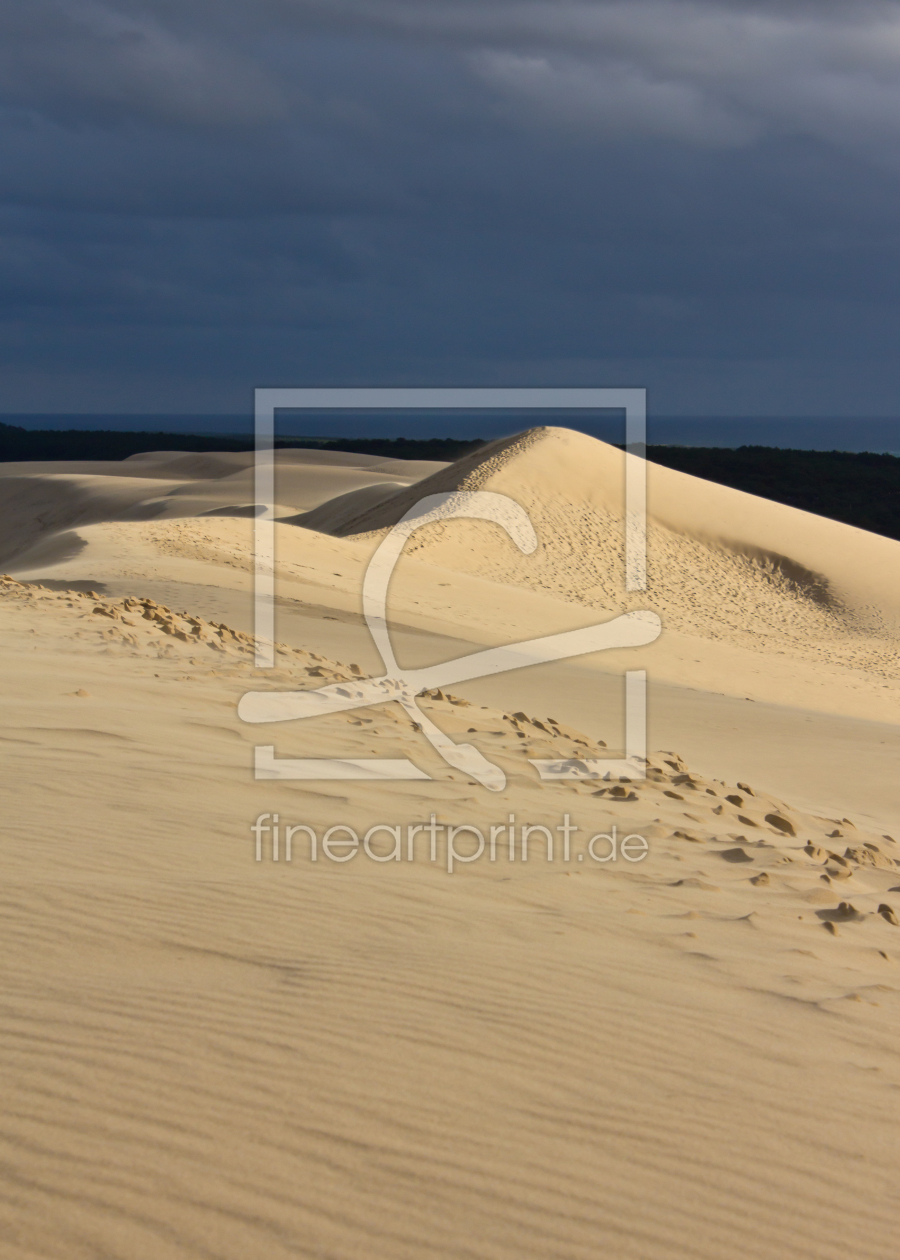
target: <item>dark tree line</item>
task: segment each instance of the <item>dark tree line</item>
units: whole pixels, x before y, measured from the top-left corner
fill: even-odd
[[[884,454],[779,449],[747,445],[736,449],[657,446],[648,448],[648,457],[655,463],[895,539],[900,540],[900,457]]]

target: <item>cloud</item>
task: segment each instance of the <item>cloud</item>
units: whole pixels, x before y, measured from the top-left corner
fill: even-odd
[[[619,62],[598,66],[567,58],[551,58],[482,49],[469,58],[476,73],[508,98],[530,109],[529,121],[541,125],[586,128],[601,139],[631,139],[643,137],[663,137],[701,145],[741,145],[758,137],[762,128],[743,111],[725,109],[692,83],[651,78],[644,69]]]
[[[593,127],[599,137],[668,136],[686,143],[743,145],[765,136],[805,136],[851,148],[878,160],[895,161],[893,148],[900,137],[900,5],[893,3],[746,2],[731,0],[467,0],[304,0],[296,4],[268,4],[267,9],[300,29],[321,24],[345,33],[381,31],[417,44],[454,50],[512,108],[519,107],[521,123]]]
[[[703,146],[744,146],[767,138],[802,136],[856,151],[865,157],[894,164],[900,135],[900,3],[781,3],[741,0],[255,0],[252,6],[230,0],[69,0],[0,0],[0,101],[63,121],[132,119],[191,126],[302,122],[337,95],[348,101],[361,95],[349,82],[324,84],[307,58],[317,43],[333,56],[335,47],[380,49],[384,62],[436,58],[454,62],[485,110],[524,127],[587,130],[601,140],[659,138]],[[422,104],[427,117],[430,94],[426,85]]]
[[[183,36],[154,16],[152,3],[129,13],[131,7],[92,0],[30,0],[27,8],[13,0],[0,3],[0,98],[6,105],[29,109],[61,121],[113,122],[134,117],[160,122],[194,125],[256,124],[284,117],[288,103],[278,80],[238,48],[203,35]]]

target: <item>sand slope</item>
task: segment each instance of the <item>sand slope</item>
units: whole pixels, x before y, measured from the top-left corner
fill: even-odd
[[[838,819],[806,816],[761,790],[703,779],[672,754],[654,756],[650,781],[611,799],[609,784],[558,784],[550,795],[528,775],[526,754],[601,749],[548,722],[433,698],[427,711],[449,731],[466,733],[508,769],[509,791],[491,802],[436,760],[400,714],[343,715],[284,737],[281,753],[408,754],[438,777],[430,785],[254,784],[246,771],[254,733],[236,721],[233,708],[251,673],[247,638],[144,601],[119,602],[3,584],[0,623],[11,669],[1,705],[9,791],[29,808],[4,811],[4,1009],[0,1037],[7,1104],[0,1134],[8,1179],[0,1211],[17,1257],[456,1257],[821,1257],[893,1255],[898,1197],[893,1175],[900,932],[877,908],[900,905],[897,844]],[[305,834],[274,863],[268,841],[257,864],[249,824],[263,810],[316,827],[422,820],[504,822],[508,813],[555,828],[565,809],[583,831],[637,828],[650,837],[645,864],[548,863],[538,838],[527,859],[461,864],[452,876],[441,861],[310,863]],[[347,667],[295,650],[266,685],[306,685],[354,677]]]
[[[892,1259],[900,1208],[895,1172],[900,1065],[900,794],[896,785],[899,544],[651,467],[649,590],[635,597],[622,592],[622,455],[581,435],[541,429],[443,468],[313,452],[280,454],[276,535],[280,646],[275,670],[254,670],[252,647],[252,470],[246,457],[156,453],[109,466],[5,466],[1,519],[12,578],[0,578],[3,940],[0,1254],[36,1260],[313,1260],[521,1260]],[[461,486],[509,493],[529,511],[541,545],[525,558],[488,523],[430,527],[410,540],[390,590],[391,629],[400,660],[413,665],[601,621],[630,606],[658,610],[666,629],[649,649],[603,653],[436,692],[421,699],[423,715],[503,769],[507,786],[493,794],[445,763],[396,704],[271,727],[241,723],[236,707],[244,691],[355,686],[382,667],[360,612],[361,578],[383,531],[422,493]],[[646,780],[539,780],[530,760],[602,758],[622,751],[621,674],[643,664],[650,672],[650,761]],[[254,780],[254,748],[265,743],[276,757],[406,758],[428,778],[395,783]],[[384,829],[347,863],[331,861],[320,844],[338,823],[363,835],[377,823],[400,828],[399,861]],[[494,855],[460,832],[451,874],[446,835],[408,834],[434,814],[436,826],[498,827]],[[610,831],[646,839],[646,858],[593,861],[587,842]],[[555,860],[536,830],[523,861],[521,824],[549,829]],[[576,828],[566,862],[559,828],[566,816]],[[776,760],[779,788],[759,775]],[[520,831],[510,860],[509,815]]]

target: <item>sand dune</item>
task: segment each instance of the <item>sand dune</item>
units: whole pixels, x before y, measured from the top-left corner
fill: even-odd
[[[795,623],[798,641],[816,629],[825,635],[843,631],[890,635],[895,645],[900,637],[900,543],[650,463],[648,467],[649,559],[648,590],[675,629],[701,629],[712,637],[737,636],[769,623],[783,636]],[[526,508],[542,542],[536,556],[520,557],[509,548],[484,548],[473,543],[477,525],[432,526],[418,534],[411,548],[450,568],[458,552],[460,566],[500,580],[550,591],[568,600],[602,608],[620,605],[623,580],[624,452],[567,429],[537,429],[478,452],[359,514],[340,528],[345,535],[390,527],[422,495],[454,489],[483,489],[508,494]]]
[[[315,597],[358,612],[362,572],[380,534],[424,494],[460,488],[487,488],[508,495],[527,509],[540,542],[534,555],[522,555],[494,524],[462,521],[428,527],[411,538],[395,586],[395,612],[405,623],[485,642],[500,642],[512,623],[537,634],[548,617],[559,630],[589,623],[590,617],[646,607],[661,616],[666,632],[632,660],[660,682],[889,723],[900,709],[897,663],[900,627],[900,543],[650,464],[647,592],[624,594],[623,454],[610,446],[568,431],[545,429],[499,442],[423,478],[421,466],[410,470],[405,487],[381,465],[324,465],[325,452],[292,452],[277,478],[278,554],[285,598],[307,598],[290,587],[299,579],[332,585],[332,555],[343,556],[338,592]],[[123,531],[88,529],[47,548],[43,529],[37,553],[20,544],[5,562],[17,574],[59,581],[102,579],[118,546],[131,579],[138,577],[135,549],[159,548],[169,558],[200,560],[251,573],[252,527],[234,527],[234,518],[254,516],[252,472],[247,469],[140,497],[150,483],[113,477],[64,489],[78,502],[65,519],[71,524],[150,517],[155,523]],[[618,671],[629,666],[614,655],[592,661],[597,668]],[[481,587],[466,591],[473,576],[490,584],[490,597]],[[419,595],[401,594],[414,572]],[[91,550],[76,559],[79,546],[99,547],[96,564]],[[151,560],[142,572],[156,578],[160,565]],[[338,552],[322,533],[346,540]],[[217,526],[193,517],[224,516]],[[348,582],[353,593],[349,604],[341,593]],[[218,586],[218,579],[205,573],[201,582]],[[55,491],[41,490],[41,504]],[[180,522],[162,529],[159,520]]]
[[[53,537],[76,526],[117,520],[191,517],[234,508],[239,516],[254,508],[253,453],[194,454],[181,452],[152,452],[114,463],[4,464],[0,470],[0,525],[2,529],[0,564],[10,565],[30,547],[48,543]],[[398,487],[444,466],[422,461],[397,470],[397,461],[344,453],[313,450],[285,451],[277,453],[276,491],[278,515],[289,516],[308,512],[321,504],[361,488]],[[40,554],[53,555],[59,551],[51,545]]]
[[[251,609],[253,477],[245,458],[160,453],[105,467],[5,466],[1,524],[13,576],[0,579],[0,624],[7,661],[0,701],[3,830],[2,1221],[5,1255],[30,1258],[278,1260],[282,1257],[708,1260],[893,1258],[899,1202],[894,1171],[900,1006],[900,800],[898,796],[898,544],[661,469],[650,469],[649,587],[639,596],[622,591],[622,455],[581,435],[541,429],[443,468],[304,451],[278,457],[279,648],[275,670],[254,670]],[[512,495],[532,516],[540,547],[525,558],[488,522],[431,525],[409,541],[391,588],[392,635],[401,661],[413,666],[650,607],[665,621],[658,643],[433,691],[420,699],[423,718],[502,769],[506,787],[491,793],[444,760],[396,703],[266,728],[239,721],[236,704],[247,690],[354,687],[383,668],[359,611],[362,574],[384,530],[423,493],[463,486]],[[622,753],[621,673],[644,665],[650,673],[650,756],[644,777],[540,780],[534,761],[587,765]],[[401,782],[253,779],[257,744],[274,760],[405,758],[425,777]],[[336,824],[372,838],[346,863],[329,858],[322,837]],[[422,825],[435,815],[435,860]],[[779,787],[760,776],[776,761]]]

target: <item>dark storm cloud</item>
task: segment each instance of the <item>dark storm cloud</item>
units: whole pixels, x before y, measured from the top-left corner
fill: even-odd
[[[359,3],[325,0],[320,4],[272,6],[276,10],[397,33],[411,39],[454,47],[524,122],[585,126],[604,136],[660,135],[690,143],[721,145],[745,144],[767,134],[807,135],[872,150],[896,137],[900,128],[898,69],[900,62],[900,23],[895,5],[807,3],[684,3],[680,0],[616,3],[521,2],[504,0],[439,3]]]
[[[0,7],[0,89],[6,102],[58,120],[109,122],[127,117],[189,125],[201,125],[256,122],[283,115],[287,108],[276,81],[255,61],[220,37],[176,30],[152,5],[85,3],[69,0],[31,0],[27,6],[9,0]]]
[[[325,35],[362,46],[381,37],[386,72],[392,68],[388,44],[402,57],[437,49],[456,58],[465,72],[490,87],[496,106],[506,104],[523,124],[580,124],[602,135],[661,135],[693,144],[743,145],[767,134],[807,135],[872,151],[900,133],[900,15],[895,4],[841,3],[685,3],[680,0],[575,3],[504,0],[362,0],[254,0],[253,4],[195,0],[104,3],[73,0],[7,0],[0,8],[0,89],[5,100],[50,116],[108,119],[133,117],[188,126],[251,124],[303,114],[308,90],[320,101],[323,85],[302,45]],[[369,100],[360,113],[378,117],[378,102]],[[336,81],[335,98],[353,87]],[[349,55],[347,70],[366,61]]]
[[[895,218],[900,130],[900,4],[518,2],[514,0],[173,0],[0,2],[0,348],[9,409],[121,405],[131,384],[192,408],[245,397],[254,384],[311,380],[554,380],[658,385],[657,405],[779,409],[779,397],[850,407],[864,360],[870,398],[885,407],[900,381],[892,365],[900,250]]]

